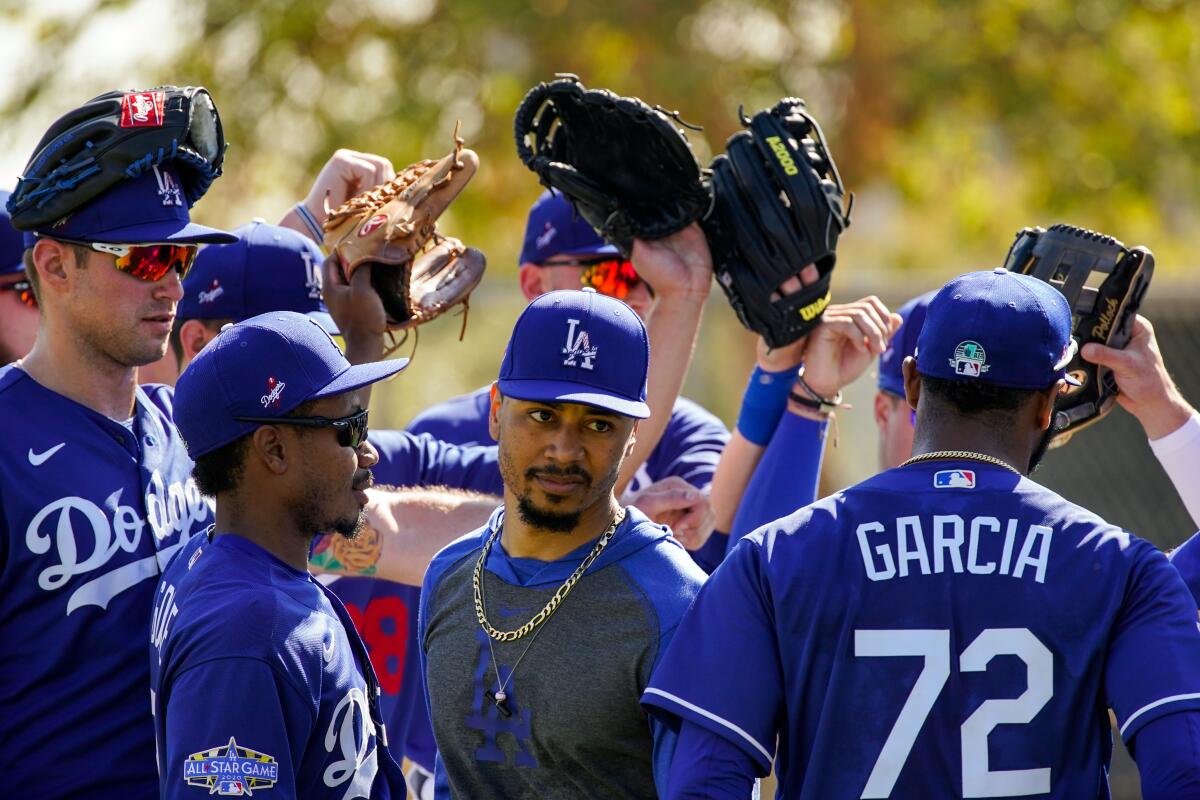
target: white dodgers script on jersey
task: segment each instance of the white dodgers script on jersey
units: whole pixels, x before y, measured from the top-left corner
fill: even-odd
[[[350,689],[334,709],[331,721],[324,738],[324,745],[327,752],[340,754],[341,758],[331,762],[324,772],[323,778],[326,786],[334,788],[350,781],[342,799],[369,798],[378,767],[378,752],[374,742],[375,728],[370,715],[366,697],[360,689],[356,687]]]
[[[63,497],[48,504],[35,515],[27,527],[25,541],[28,548],[35,555],[52,555],[57,562],[45,567],[38,575],[38,586],[45,591],[56,591],[74,577],[102,571],[119,551],[138,552],[144,527],[148,524],[158,544],[175,534],[180,534],[180,541],[151,555],[104,572],[76,588],[67,602],[67,615],[84,606],[94,605],[104,609],[112,598],[143,580],[157,575],[177,549],[185,543],[195,525],[206,518],[209,506],[190,477],[186,483],[173,482],[167,487],[156,469],[152,474],[145,496],[146,518],[141,517],[138,509],[121,503],[122,488],[107,497],[102,508],[86,498],[75,496]],[[91,547],[82,546],[90,540]]]

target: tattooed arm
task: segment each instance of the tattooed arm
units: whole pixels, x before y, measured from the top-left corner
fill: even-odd
[[[419,587],[427,566],[438,551],[453,540],[484,525],[492,511],[502,502],[495,496],[444,487],[392,488],[368,489],[367,521],[359,535],[351,540],[337,534],[327,534],[318,539],[310,559],[310,568],[313,572],[355,576],[370,576]]]

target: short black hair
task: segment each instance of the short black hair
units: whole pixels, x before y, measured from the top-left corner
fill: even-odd
[[[248,447],[249,433],[217,449],[195,459],[193,474],[197,487],[203,495],[211,497],[236,489],[242,478],[245,470],[245,458]]]
[[[950,409],[957,415],[991,417],[998,425],[1014,422],[1018,412],[1037,393],[1031,390],[1015,389],[969,379],[955,380],[921,376],[922,393],[928,395],[936,401],[933,408],[935,414],[939,415]]]
[[[215,497],[219,494],[235,490],[240,483],[245,471],[245,459],[249,448],[250,432],[219,448],[194,459],[193,476],[200,492],[206,496]],[[288,416],[310,416],[318,400],[308,400],[290,412]],[[302,435],[309,433],[311,429],[297,426],[296,430]]]

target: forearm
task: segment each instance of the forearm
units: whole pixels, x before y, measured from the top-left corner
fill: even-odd
[[[366,575],[414,586],[420,586],[425,572],[434,555],[447,544],[462,535],[482,526],[501,500],[494,496],[442,487],[370,490],[371,502],[368,507],[368,528],[357,539],[344,543],[333,540],[339,546],[320,549],[309,562],[313,571],[356,576]]]
[[[823,455],[827,423],[798,413],[787,413],[758,464],[742,498],[729,531],[731,545],[752,531],[813,502],[818,494],[818,482]]]
[[[1161,436],[1150,440],[1151,448],[1176,489],[1189,513],[1195,526],[1200,530],[1200,472],[1196,468],[1200,461],[1200,413],[1192,411],[1180,425]]]
[[[656,447],[669,420],[692,358],[707,295],[681,291],[662,296],[651,315],[647,329],[650,345],[650,360],[647,393],[651,416],[639,424],[635,445],[630,457],[623,463],[616,486],[618,495],[625,490],[641,465]]]
[[[730,531],[741,500],[760,460],[766,448],[749,441],[736,430],[731,436],[715,472],[711,490],[711,503],[716,520],[715,525],[716,530]]]

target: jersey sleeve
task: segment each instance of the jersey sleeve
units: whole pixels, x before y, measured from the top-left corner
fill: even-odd
[[[658,444],[646,462],[646,470],[654,482],[677,475],[700,490],[707,490],[711,484],[718,462],[730,435],[724,424],[716,417],[690,401],[680,401],[675,407]]]
[[[742,800],[752,796],[756,765],[753,759],[730,741],[690,721],[683,721],[669,773],[668,790],[659,794],[668,800]]]
[[[379,452],[381,460],[375,470],[378,482],[396,486],[446,486],[494,494],[502,493],[502,483],[498,466],[497,448],[493,446],[458,446],[435,438],[428,434],[416,435],[406,431],[371,432],[369,439]]]
[[[238,792],[236,782],[222,785],[222,781],[242,781],[241,790],[248,794],[259,788],[270,788],[272,799],[297,797],[296,772],[311,734],[315,711],[311,702],[263,661],[250,658],[225,658],[208,661],[184,671],[173,683],[166,703],[165,736],[165,774],[161,776],[161,797],[170,800]]]
[[[810,504],[817,498],[818,484],[824,449],[827,423],[786,412],[753,474],[740,503],[731,528],[728,545],[732,548],[740,538],[760,527]]]
[[[1106,658],[1105,684],[1108,700],[1116,715],[1123,741],[1130,742],[1141,727],[1159,717],[1181,711],[1200,709],[1200,634],[1197,630],[1196,605],[1178,574],[1159,551],[1146,542],[1138,541],[1133,545],[1140,549],[1111,638]]]
[[[1170,554],[1170,562],[1179,574],[1190,592],[1198,608],[1200,608],[1200,533],[1196,533],[1187,540]]]
[[[761,776],[769,773],[784,704],[783,681],[769,589],[761,568],[760,549],[752,538],[736,547],[701,589],[694,603],[684,616],[668,648],[653,673],[641,702],[652,713],[676,717],[696,724],[732,742],[753,758]]]

